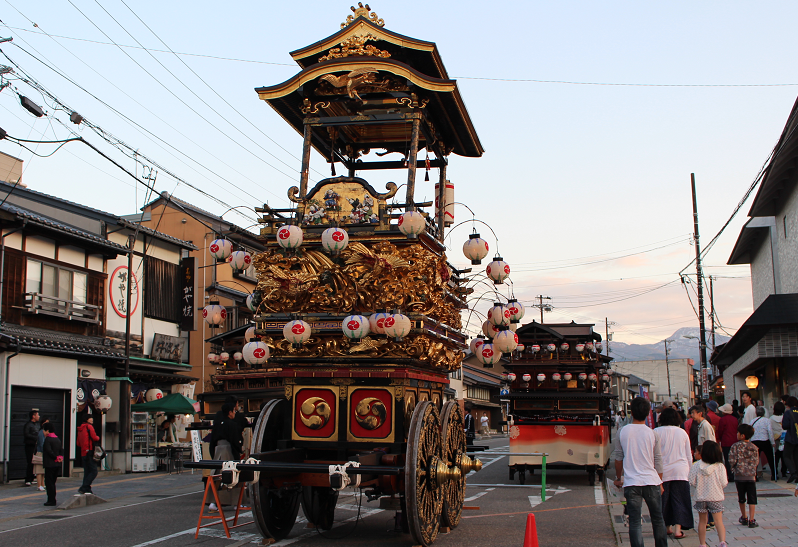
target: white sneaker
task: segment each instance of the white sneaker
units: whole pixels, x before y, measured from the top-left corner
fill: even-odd
[[[25,482],[24,486],[32,486],[32,483],[30,482]]]
[[[46,488],[42,486],[40,486],[39,485],[38,490],[43,492],[46,491]]]
[[[218,508],[214,502],[211,502],[208,509],[210,510],[208,511],[218,511]]]

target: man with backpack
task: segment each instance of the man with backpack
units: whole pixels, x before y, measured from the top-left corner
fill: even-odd
[[[77,435],[77,443],[82,458],[84,473],[82,486],[78,489],[79,493],[84,494],[92,493],[91,484],[98,474],[98,463],[94,458],[94,443],[100,440],[93,426],[93,417],[89,416],[83,424],[78,428]]]

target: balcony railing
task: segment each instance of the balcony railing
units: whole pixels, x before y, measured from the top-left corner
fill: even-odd
[[[74,301],[37,293],[26,293],[24,309],[26,313],[59,317],[64,319],[96,324],[100,322],[99,314],[100,310],[99,306],[91,305],[82,302]]]

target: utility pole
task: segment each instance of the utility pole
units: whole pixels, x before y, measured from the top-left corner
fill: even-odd
[[[547,304],[543,305],[543,299],[550,300],[552,299],[547,296],[539,295],[536,297],[540,302],[532,306],[540,309],[540,313],[541,325],[544,321],[543,315],[545,311],[550,312],[552,309],[551,305]]]
[[[669,371],[669,354],[670,350],[668,344],[674,341],[673,339],[664,339],[665,349],[666,369],[668,388],[668,395],[670,400],[672,397],[671,387],[671,383]]]
[[[706,400],[709,396],[709,372],[707,368],[706,343],[706,334],[704,312],[703,281],[703,274],[701,260],[699,233],[699,224],[697,208],[697,204],[695,180],[695,175],[691,172],[691,185],[694,223],[694,236],[696,255],[696,268],[697,282],[699,325],[700,329],[699,338],[699,349],[700,365],[702,373],[702,398]]]
[[[713,353],[715,348],[715,323],[714,300],[713,281],[713,277],[709,275],[709,287],[710,309],[711,330],[710,332],[711,342],[711,346]]]

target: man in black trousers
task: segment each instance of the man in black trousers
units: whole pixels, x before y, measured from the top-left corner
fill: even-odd
[[[466,436],[467,445],[471,446],[474,444],[475,434],[475,424],[474,419],[472,415],[472,407],[469,405],[465,407],[464,428]]]

